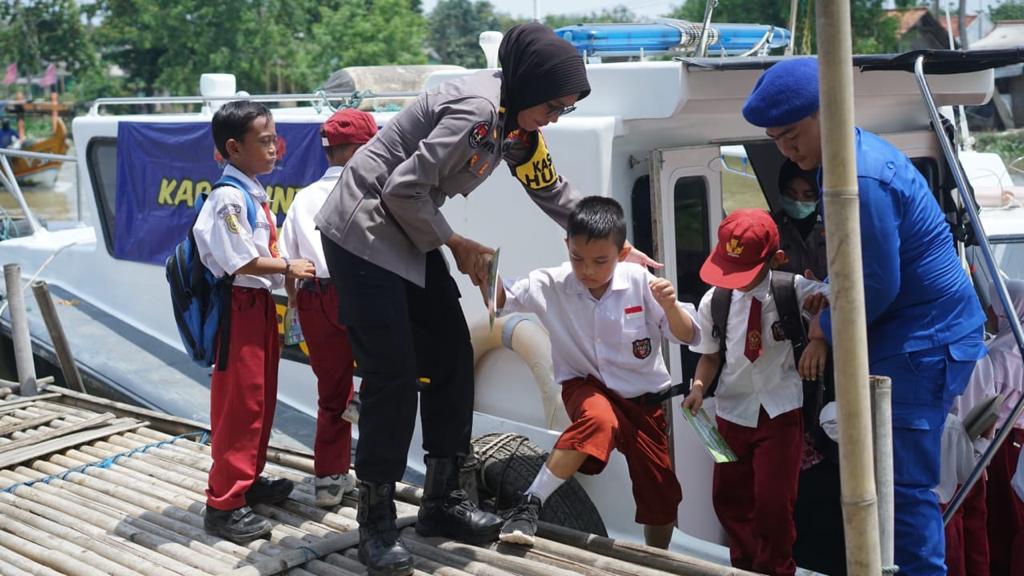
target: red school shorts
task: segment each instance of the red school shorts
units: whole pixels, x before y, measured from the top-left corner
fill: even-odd
[[[607,387],[594,376],[569,380],[562,383],[562,398],[571,423],[555,444],[555,448],[582,452],[589,456],[581,467],[579,472],[592,475],[600,473],[605,467],[613,449],[618,449],[625,457],[632,482],[633,495],[637,508],[635,522],[645,525],[665,525],[676,521],[677,508],[682,499],[681,488],[671,464],[668,445],[667,426],[661,405],[648,405],[638,399],[627,399]]]

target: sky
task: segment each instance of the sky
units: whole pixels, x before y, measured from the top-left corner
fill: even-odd
[[[660,0],[536,0],[540,17],[552,12],[566,14],[573,14],[597,12],[605,8],[612,8],[618,5],[627,5],[639,16],[656,17],[666,14],[674,7],[683,3],[683,0],[666,1]],[[521,17],[533,17],[534,0],[490,0],[497,10]],[[980,10],[999,3],[999,0],[967,0],[967,13],[976,13]],[[431,11],[438,0],[422,0],[425,12]],[[955,12],[956,3],[951,3],[955,6],[950,10]],[[808,0],[801,0],[802,4]]]

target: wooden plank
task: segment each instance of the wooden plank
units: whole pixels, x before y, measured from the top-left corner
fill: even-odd
[[[130,421],[119,424],[113,425],[98,429],[82,431],[71,435],[51,440],[38,445],[28,446],[0,456],[0,469],[8,468],[26,461],[31,460],[113,435],[136,429],[145,426],[147,422]]]
[[[56,429],[36,435],[32,435],[0,446],[0,454],[6,453],[28,445],[39,444],[49,440],[94,427],[114,418],[114,414],[105,413],[83,421],[79,423]]]
[[[15,400],[0,402],[0,414],[5,413],[24,408],[26,405],[30,405],[40,400],[46,400],[56,398],[61,395],[57,393],[48,393],[31,397],[21,398]]]
[[[0,436],[5,436],[21,430],[29,429],[41,426],[53,420],[61,417],[61,414],[49,414],[43,416],[4,426],[0,426]]]

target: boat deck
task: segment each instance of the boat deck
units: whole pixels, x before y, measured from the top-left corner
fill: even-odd
[[[292,479],[297,485],[289,499],[279,505],[255,507],[275,525],[271,537],[242,546],[206,534],[202,528],[207,476],[211,463],[207,434],[202,424],[51,386],[38,396],[22,398],[0,387],[0,575],[206,575],[211,574],[348,576],[367,573],[357,559],[356,499],[350,496],[333,510],[315,507],[312,486],[313,461],[310,454],[274,445],[268,452],[267,475]],[[663,551],[544,524],[534,549],[506,545],[472,546],[440,538],[421,538],[413,528],[422,490],[412,485],[399,484],[397,507],[402,536],[414,556],[417,574],[500,576],[556,576],[579,573],[592,576],[737,575],[750,573]]]

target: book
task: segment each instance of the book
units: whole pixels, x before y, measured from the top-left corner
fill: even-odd
[[[496,249],[490,262],[486,290],[487,305],[490,329],[493,329],[494,323],[496,316],[496,308],[498,281],[499,280],[498,267],[500,252],[500,248]]]
[[[977,439],[997,421],[999,410],[1005,400],[1005,396],[1001,394],[989,396],[980,401],[963,416],[963,424],[968,436],[972,441]]]
[[[284,333],[284,345],[289,346],[296,345],[304,341],[304,338],[299,321],[297,310],[291,307],[287,307],[283,321]]]
[[[702,407],[695,415],[689,409],[683,408],[682,413],[701,442],[716,463],[736,462],[738,458],[718,431],[716,425]]]

